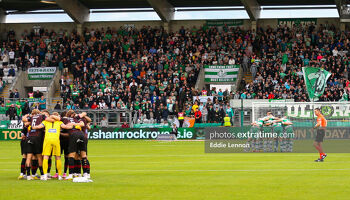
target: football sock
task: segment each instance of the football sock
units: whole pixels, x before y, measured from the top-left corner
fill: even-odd
[[[26,171],[28,177],[29,175],[30,177],[31,167],[26,167]]]
[[[73,175],[74,172],[75,174],[74,170],[75,164],[74,166],[75,162],[74,164],[74,158],[70,158],[72,157],[68,158],[69,164],[69,175]]]
[[[32,160],[32,164],[31,169],[32,171],[32,175],[35,175],[37,171],[38,165],[38,160]]]
[[[320,159],[322,159],[322,156],[326,154],[324,153],[320,153]]]
[[[322,153],[320,153],[320,159],[322,159],[322,156],[326,154]]]
[[[87,158],[83,158],[82,161],[83,168],[83,172],[84,174],[87,173],[88,162]]]
[[[81,170],[82,166],[81,160],[77,160],[77,167],[76,172],[77,174],[81,174]]]
[[[62,161],[61,160],[57,160],[56,163],[56,168],[58,171],[58,173],[61,177],[62,175]]]
[[[77,169],[78,163],[76,159],[74,159],[74,172],[75,174],[79,173],[77,172],[78,170]]]
[[[64,168],[64,173],[67,173],[67,170],[69,165],[69,161],[68,157],[65,157]]]
[[[48,168],[47,173],[50,173],[51,169],[52,161],[51,156],[48,160]]]
[[[26,172],[25,161],[26,163],[26,158],[22,158],[21,165],[21,173],[25,174]]]
[[[43,159],[43,173],[46,174],[48,173],[48,164],[49,160],[47,159]]]
[[[41,175],[44,175],[43,168],[42,166],[39,166],[39,168]]]
[[[88,159],[87,162],[87,173],[90,174],[90,164]]]

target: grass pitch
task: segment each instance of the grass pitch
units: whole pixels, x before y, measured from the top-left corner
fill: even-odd
[[[85,200],[94,199],[104,200],[115,199],[206,199],[289,199],[293,200],[298,199],[349,199],[350,187],[350,154],[329,154],[324,163],[316,163],[312,161],[319,157],[317,153],[310,154],[302,153],[254,153],[204,154],[204,142],[195,141],[191,142],[186,141],[168,142],[126,140],[114,141],[99,141],[89,141],[89,158],[91,165],[91,175],[94,183],[74,183],[70,181],[64,181],[50,180],[46,182],[36,181],[17,180],[21,156],[19,141],[0,141],[0,199],[36,199],[81,199]]]

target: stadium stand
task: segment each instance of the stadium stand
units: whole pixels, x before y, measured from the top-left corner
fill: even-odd
[[[320,99],[322,101],[338,101],[342,98],[344,93],[349,93],[349,69],[348,50],[349,46],[348,37],[348,33],[338,31],[333,25],[321,24],[317,28],[312,24],[305,26],[294,26],[290,28],[286,26],[280,26],[276,29],[268,28],[267,30],[259,29],[253,41],[254,53],[251,57],[243,58],[243,66],[246,71],[249,69],[252,75],[253,81],[248,83],[243,80],[240,85],[240,98],[254,99],[293,99],[298,102],[308,101],[303,78],[303,73],[301,68],[305,66],[320,67],[332,72],[332,75],[328,81],[326,90],[324,94]]]
[[[57,32],[42,29],[38,32],[26,32],[22,34],[20,40],[9,43],[9,48],[16,49],[15,55],[18,68],[24,70],[30,67],[57,66],[64,74],[61,78],[61,96],[64,100],[63,109],[130,109],[136,111],[139,123],[168,121],[169,117],[184,111],[185,116],[194,116],[196,111],[194,104],[198,104],[200,110],[207,108],[202,117],[204,122],[221,122],[226,112],[229,99],[293,99],[297,101],[308,101],[302,76],[301,67],[306,66],[320,66],[333,73],[321,101],[337,101],[343,98],[349,91],[348,71],[349,66],[347,33],[338,31],[333,25],[321,24],[316,28],[312,23],[290,27],[280,25],[276,29],[270,28],[265,29],[260,28],[255,32],[242,30],[238,27],[225,27],[220,31],[215,27],[194,27],[190,29],[182,28],[175,32],[168,33],[161,28],[153,28],[145,26],[141,30],[131,29],[118,29],[107,27],[99,29],[85,29],[82,35],[61,30]],[[206,64],[240,64],[246,76],[241,80],[237,91],[231,92],[204,88],[205,94],[201,92],[202,88],[194,88],[200,69]],[[202,95],[214,96],[213,102],[209,102],[206,106],[202,104],[193,102],[193,97]]]

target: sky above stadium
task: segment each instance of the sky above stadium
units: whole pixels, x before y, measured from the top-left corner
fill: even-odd
[[[312,9],[310,6],[310,9],[290,10],[261,10],[261,18],[328,18],[335,18],[339,17],[337,9]],[[197,11],[175,12],[174,20],[204,19],[249,19],[248,14],[243,10],[234,11]],[[160,20],[156,12],[120,12],[116,13],[94,13],[90,14],[90,21],[135,21],[156,20]],[[66,14],[23,14],[19,15],[8,15],[6,19],[6,23],[40,22],[72,22],[72,19]]]

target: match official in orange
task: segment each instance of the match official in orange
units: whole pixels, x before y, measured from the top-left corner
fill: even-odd
[[[314,161],[316,162],[323,162],[327,155],[328,154],[324,153],[322,146],[323,140],[325,136],[325,132],[327,125],[327,121],[323,115],[321,113],[319,108],[315,108],[314,112],[317,117],[317,124],[312,128],[317,129],[317,134],[314,143],[315,148],[317,149],[321,157]]]

